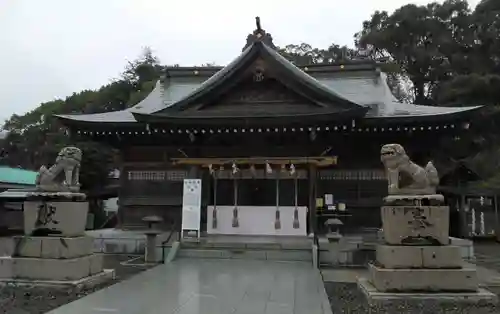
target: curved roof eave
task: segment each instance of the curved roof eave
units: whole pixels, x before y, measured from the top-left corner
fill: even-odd
[[[364,116],[368,109],[364,107],[342,110],[322,110],[317,112],[297,114],[277,115],[263,115],[247,116],[243,115],[219,116],[207,116],[203,115],[189,116],[170,115],[160,114],[155,115],[147,114],[133,113],[136,119],[144,123],[166,123],[171,122],[175,124],[195,124],[199,125],[200,123],[218,125],[222,123],[230,125],[244,125],[249,123],[256,124],[265,124],[271,122],[275,124],[278,118],[283,125],[286,122],[293,124],[310,124],[316,122],[324,122],[335,121],[339,119],[356,119]]]
[[[90,114],[84,114],[54,115],[57,118],[64,124],[69,125],[100,124],[116,124],[118,123],[122,125],[133,124],[138,124],[132,112],[150,113],[164,106],[163,93],[163,87],[161,82],[159,79],[152,91],[141,101],[132,107],[122,110]]]
[[[409,104],[398,103],[398,105],[403,105],[404,110],[399,109],[389,113],[383,113],[368,115],[363,119],[369,122],[379,122],[382,120],[387,123],[396,122],[427,121],[425,122],[438,121],[443,121],[456,119],[467,115],[468,116],[475,114],[481,110],[485,106],[455,107],[445,107],[429,106]]]

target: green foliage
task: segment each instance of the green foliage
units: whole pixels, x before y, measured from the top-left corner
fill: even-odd
[[[131,107],[135,105],[141,101],[154,89],[156,83],[156,79],[152,81],[147,81],[141,84],[140,88],[132,93],[131,93],[127,102],[127,107]]]
[[[498,105],[500,101],[500,75],[492,74],[481,75],[476,73],[473,73],[468,75],[458,75],[451,80],[442,83],[436,93],[437,101],[441,103],[452,103],[456,105]]]
[[[283,56],[297,65],[318,64],[323,64],[336,63],[352,59],[358,55],[358,51],[345,46],[341,46],[333,44],[325,49],[314,48],[305,42],[298,45],[294,44],[288,45],[278,50]]]
[[[416,103],[427,104],[430,95],[437,84],[457,73],[461,74],[470,72],[470,64],[467,57],[468,53],[474,42],[473,32],[470,27],[471,23],[470,9],[466,0],[447,0],[443,4],[431,3],[425,6],[420,6],[409,4],[397,9],[392,15],[385,11],[377,11],[372,15],[371,19],[364,22],[362,30],[355,35],[358,47],[369,47],[372,55],[389,57],[393,62],[399,65],[404,74],[413,82]]]

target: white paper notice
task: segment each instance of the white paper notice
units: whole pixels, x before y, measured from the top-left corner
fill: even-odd
[[[333,205],[333,194],[326,194],[324,195],[325,201],[325,205]]]
[[[182,218],[182,230],[193,230],[198,231],[200,230],[201,214],[201,179],[184,179],[183,195]]]

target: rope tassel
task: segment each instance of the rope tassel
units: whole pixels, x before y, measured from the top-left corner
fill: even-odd
[[[276,209],[275,216],[275,222],[274,226],[276,230],[281,229],[280,213],[279,209]]]
[[[217,228],[217,211],[216,207],[214,207],[212,215],[212,228],[215,229]]]
[[[299,229],[300,227],[300,225],[298,215],[298,181],[296,176],[294,179],[294,204],[295,206],[294,213],[293,228],[295,229]],[[295,175],[295,168],[293,168],[294,172]]]
[[[233,212],[232,227],[234,228],[238,228],[239,226],[238,214],[238,210],[237,207],[234,207]]]
[[[299,219],[298,218],[298,208],[296,207],[294,211],[293,228],[295,229],[299,229],[300,227]]]

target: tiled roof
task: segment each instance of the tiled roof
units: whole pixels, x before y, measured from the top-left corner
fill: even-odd
[[[453,114],[481,107],[443,107],[415,105],[398,102],[391,92],[386,82],[386,77],[385,73],[376,74],[373,70],[369,72],[358,72],[354,75],[330,75],[323,73],[315,77],[308,77],[310,81],[314,79],[327,89],[336,94],[358,104],[372,108],[366,116],[370,118],[391,118],[415,116],[429,116]],[[60,118],[74,120],[99,123],[109,122],[114,123],[118,122],[129,123],[136,122],[132,112],[147,114],[156,112],[167,107],[176,102],[193,94],[203,86],[224,74],[222,69],[203,83],[197,77],[180,79],[172,78],[162,82],[158,81],[154,89],[145,99],[134,106],[125,110],[95,114],[77,115],[59,115]]]
[[[14,184],[25,185],[35,185],[36,176],[38,172],[15,168],[0,166],[0,183]]]

